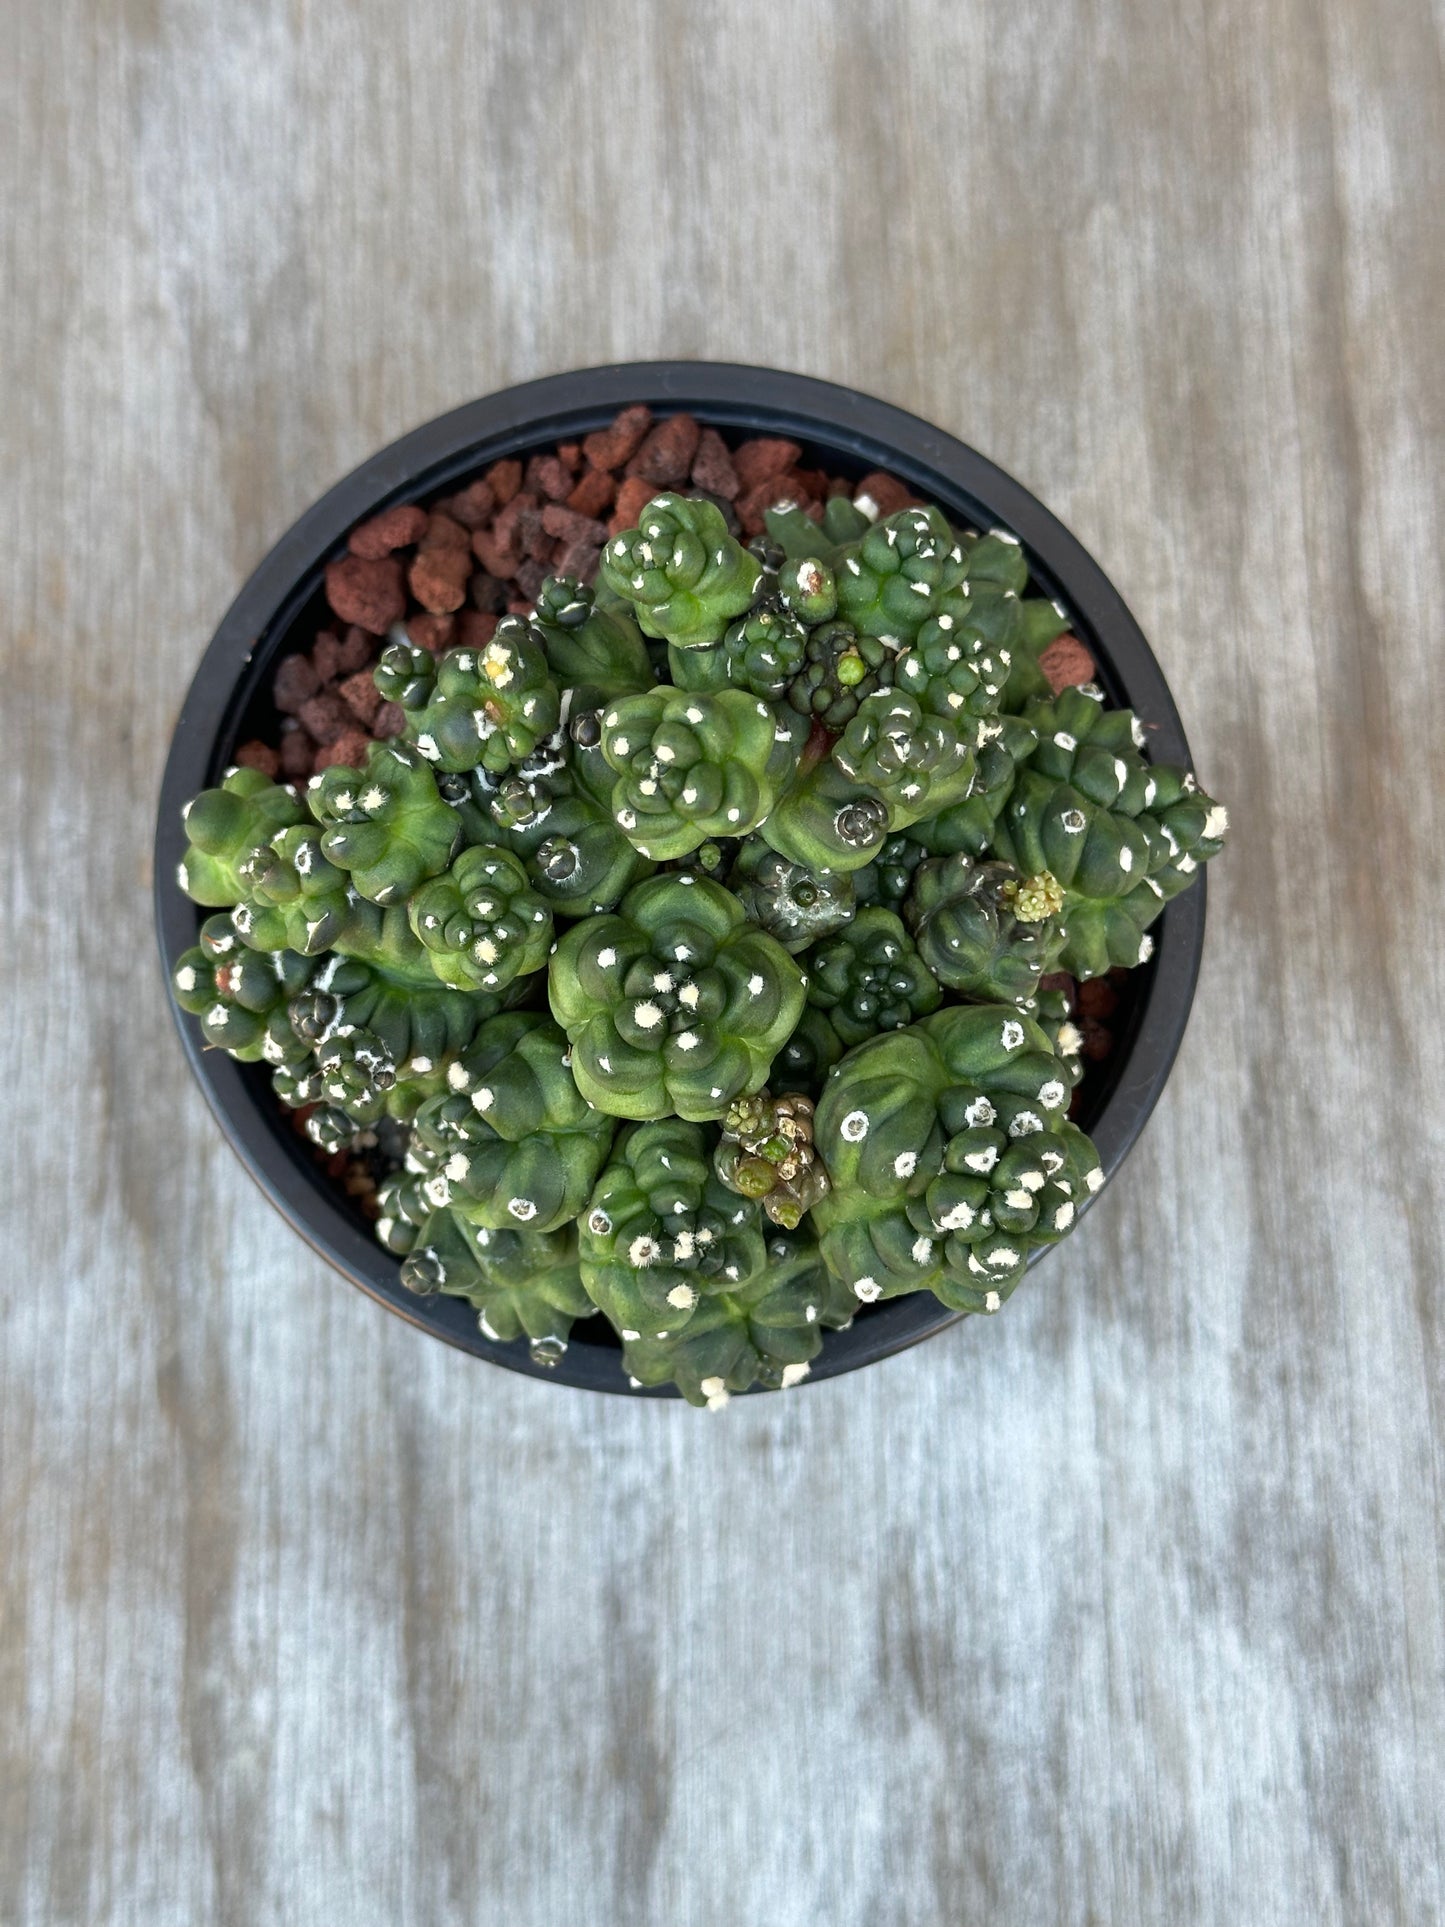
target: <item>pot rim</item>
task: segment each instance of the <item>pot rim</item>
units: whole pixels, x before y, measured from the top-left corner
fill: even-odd
[[[774,369],[698,360],[614,364],[543,377],[474,401],[427,422],[370,456],[303,512],[260,562],[227,610],[199,664],[177,721],[158,800],[154,881],[156,926],[171,1013],[204,1098],[242,1164],[295,1231],[348,1280],[410,1323],[463,1350],[532,1377],[623,1396],[679,1397],[674,1387],[637,1388],[626,1379],[615,1347],[588,1342],[585,1321],[554,1366],[535,1363],[524,1339],[502,1343],[484,1337],[465,1299],[417,1299],[399,1284],[397,1259],[364,1230],[297,1135],[281,1121],[262,1066],[244,1066],[205,1043],[170,995],[169,972],[179,952],[193,944],[202,912],[178,889],[177,868],[185,847],[181,807],[226,768],[242,716],[270,673],[294,622],[355,524],[397,502],[429,499],[503,456],[578,439],[631,403],[646,402],[659,414],[685,410],[718,429],[789,436],[853,467],[887,470],[958,518],[1011,531],[1025,545],[1035,583],[1064,603],[1096,658],[1109,697],[1133,708],[1150,731],[1152,758],[1193,767],[1183,727],[1161,668],[1121,595],[1070,531],[1023,486],[966,444],[902,409],[844,386]],[[1152,927],[1155,942],[1132,1039],[1123,1047],[1113,1089],[1089,1127],[1108,1183],[1133,1147],[1162,1093],[1187,1026],[1202,955],[1207,883],[1202,871],[1195,885],[1171,902]],[[921,1291],[876,1305],[843,1332],[828,1332],[805,1385],[879,1362],[966,1317]]]

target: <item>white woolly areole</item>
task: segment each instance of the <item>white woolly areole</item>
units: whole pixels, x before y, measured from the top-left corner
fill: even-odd
[[[865,1276],[855,1282],[853,1288],[855,1296],[862,1302],[868,1303],[878,1300],[881,1296],[881,1288],[873,1277]]]
[[[811,1366],[809,1361],[800,1361],[795,1363],[791,1363],[784,1367],[781,1379],[781,1389],[788,1389],[798,1384],[809,1375]]]
[[[521,1222],[528,1222],[537,1215],[537,1206],[535,1202],[525,1198],[515,1197],[509,1200],[508,1207],[509,1212]]]
[[[847,1142],[854,1143],[860,1142],[867,1134],[869,1127],[869,1118],[862,1109],[853,1111],[846,1115],[839,1126],[840,1134]]]

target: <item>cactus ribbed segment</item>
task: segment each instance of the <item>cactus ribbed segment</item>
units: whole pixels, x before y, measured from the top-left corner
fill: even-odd
[[[813,873],[856,871],[872,860],[888,837],[889,806],[875,791],[844,774],[831,754],[810,763],[805,759],[798,779],[785,791],[758,830],[762,838],[781,855]]]
[[[799,714],[816,718],[829,731],[840,731],[856,714],[861,701],[890,685],[893,673],[893,656],[881,641],[857,631],[850,623],[840,620],[826,622],[807,635],[802,661],[787,683],[787,703]]]
[[[310,1046],[293,1031],[287,1012],[291,999],[303,990],[315,967],[313,961],[285,949],[264,955],[247,949],[238,941],[229,918],[217,915],[202,924],[199,944],[183,953],[172,972],[173,992],[182,1009],[198,1017],[207,1042],[243,1062],[263,1061],[276,1065],[302,1061]]]
[[[1012,661],[1012,640],[1018,628],[1018,601],[984,585],[974,594],[966,582],[942,600],[942,605],[920,628],[912,645],[895,661],[894,685],[917,699],[925,711],[953,721],[995,715]]]
[[[888,808],[890,829],[897,831],[968,798],[976,778],[975,746],[979,724],[963,727],[926,714],[913,698],[896,690],[868,697],[833,749],[833,761],[845,776],[882,798]]]
[[[796,1023],[805,1001],[801,971],[780,944],[748,922],[737,898],[709,879],[681,873],[651,878],[632,889],[615,915],[589,918],[564,934],[548,968],[551,1011],[572,1040],[572,1076],[588,1101],[612,1116],[649,1120],[673,1112],[689,1121],[720,1117],[735,1098],[763,1087],[773,1056]]]
[[[789,1388],[804,1381],[821,1347],[823,1330],[848,1324],[857,1306],[826,1272],[811,1238],[776,1235],[769,1241],[763,1264],[739,1285],[703,1298],[685,1325],[659,1336],[630,1325],[624,1332],[623,1367],[637,1383],[648,1386],[674,1383],[690,1404],[718,1409],[726,1404],[730,1394],[759,1385],[771,1390]]]
[[[622,610],[598,608],[594,592],[575,578],[557,575],[544,580],[538,595],[533,621],[542,642],[550,672],[559,688],[584,691],[593,703],[652,688],[654,679],[645,641],[633,619]]]
[[[852,877],[842,872],[816,872],[777,853],[760,837],[752,837],[741,846],[728,883],[750,920],[795,953],[846,925],[857,907]]]
[[[507,1013],[487,1021],[447,1073],[448,1093],[427,1100],[416,1115],[408,1152],[408,1169],[423,1179],[424,1195],[435,1208],[452,1207],[469,1223],[499,1229],[554,1230],[575,1218],[589,1195],[611,1145],[614,1121],[586,1103],[569,1074],[565,1038],[549,1019],[535,1014]]]
[[[459,773],[479,767],[499,774],[525,761],[559,725],[560,694],[550,675],[542,632],[534,624],[514,615],[502,619],[491,640],[479,649],[451,648],[436,660],[435,680],[421,705],[406,707],[407,735],[421,756],[438,770]]]
[[[967,799],[944,808],[910,827],[910,836],[930,854],[943,855],[964,851],[979,857],[989,850],[995,825],[1015,783],[1019,767],[1037,745],[1037,732],[1019,717],[1002,715],[978,722],[974,782]]]
[[[768,701],[780,699],[802,667],[809,638],[807,629],[773,596],[756,605],[748,614],[731,624],[716,647],[688,650],[673,648],[668,652],[672,679],[676,687],[706,692],[731,686]]]
[[[602,717],[601,752],[616,776],[611,799],[614,820],[637,849],[652,861],[682,857],[710,838],[745,836],[766,817],[794,760],[791,734],[779,729],[769,705],[740,690],[722,690],[712,694],[659,689],[609,703]]]
[[[828,1081],[815,1118],[815,1144],[830,1175],[831,1189],[812,1212],[824,1258],[862,1303],[927,1288],[954,1310],[995,1311],[1020,1279],[1032,1248],[1062,1238],[1103,1178],[1089,1138],[1064,1121],[1071,1081],[1042,1028],[1009,1005],[951,1007],[891,1036],[875,1037],[854,1050]]]
[[[904,914],[924,962],[942,985],[980,1002],[1009,1002],[1032,1012],[1040,977],[1053,967],[1064,937],[1056,915],[1063,897],[1051,876],[1022,880],[1011,866],[978,861],[963,853],[929,860],[918,867]]]
[[[942,996],[940,985],[924,962],[898,916],[877,906],[861,909],[846,929],[814,946],[807,954],[809,1003],[826,1013],[843,1045],[850,1047],[879,1032],[901,1029],[938,1007]]]
[[[964,578],[968,570],[959,540],[937,508],[906,508],[877,522],[859,540],[846,546],[839,554],[836,569],[839,614],[862,634],[880,639],[897,651],[913,641],[925,621]]]
[[[337,764],[312,779],[306,795],[311,814],[322,827],[320,850],[329,862],[348,872],[354,889],[374,903],[389,905],[403,902],[420,883],[446,868],[460,833],[456,816],[438,794],[433,774],[415,750],[396,742],[372,743],[364,770]]]
[[[407,906],[411,927],[427,951],[435,974],[443,982],[464,990],[500,990],[518,978],[544,968],[552,939],[553,921],[549,907],[531,890],[525,867],[514,853],[497,845],[479,845],[463,851],[444,875],[433,879],[415,892]]]
[[[772,1076],[781,1088],[804,1093],[816,1099],[823,1086],[827,1073],[844,1055],[844,1047],[828,1017],[814,1005],[807,1005],[792,1033],[775,1057]]]
[[[1000,699],[1000,709],[1014,713],[1023,710],[1030,701],[1050,699],[1052,687],[1039,665],[1041,652],[1069,627],[1068,618],[1056,604],[1040,598],[1019,601],[1017,630],[1010,644],[1011,660],[1009,671]]]
[[[230,908],[247,894],[239,871],[252,851],[268,843],[277,831],[305,820],[305,810],[292,786],[276,784],[256,769],[240,768],[230,770],[219,787],[202,792],[186,806],[183,814],[188,846],[179,869],[179,886],[193,901],[209,908]]]
[[[1219,850],[1227,827],[1227,812],[1199,789],[1192,775],[1172,766],[1147,764],[1135,743],[1143,736],[1130,712],[1105,710],[1098,694],[1067,688],[1054,702],[1030,704],[1025,717],[1040,739],[1028,765],[1019,774],[994,829],[994,848],[1027,875],[1048,871],[1064,889],[1059,922],[1065,940],[1057,966],[1081,978],[1146,961],[1153,948],[1146,931],[1168,900],[1191,882],[1200,864]]]
[[[752,606],[761,572],[758,562],[729,533],[721,511],[712,503],[664,492],[644,507],[637,527],[614,538],[603,551],[600,576],[612,592],[634,606],[639,625],[646,634],[686,649],[717,643],[729,622]]]
[[[854,874],[853,880],[859,905],[873,904],[900,913],[911,888],[915,871],[929,853],[910,833],[899,833],[889,837],[872,862]]]

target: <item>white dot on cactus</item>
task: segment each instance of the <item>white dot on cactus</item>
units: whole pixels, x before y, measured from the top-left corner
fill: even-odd
[[[480,1112],[484,1112],[491,1108],[494,1102],[494,1091],[489,1087],[481,1086],[472,1095],[472,1106]]]
[[[713,1099],[719,1099],[722,1095],[721,1087],[713,1086],[710,1090],[710,1097]]]
[[[433,1069],[433,1061],[429,1056],[413,1056],[406,1067],[409,1073],[417,1075],[425,1075]]]
[[[1066,1095],[1066,1088],[1060,1080],[1048,1080],[1040,1089],[1038,1093],[1039,1102],[1049,1109],[1056,1109],[1064,1103]]]
[[[700,1380],[699,1389],[709,1400],[725,1393],[726,1387],[724,1378],[717,1376],[710,1376]]]
[[[873,1276],[865,1276],[855,1281],[853,1288],[855,1296],[862,1302],[873,1302],[881,1297],[881,1288]]]
[[[1011,1019],[1003,1024],[1000,1035],[1000,1041],[1003,1048],[1010,1051],[1018,1048],[1025,1042],[1025,1034],[1021,1024]]]
[[[679,1048],[684,1051],[690,1051],[698,1047],[699,1039],[697,1033],[687,1030],[678,1034],[676,1041]]]
[[[991,1313],[998,1311],[1001,1303],[1000,1294],[995,1290],[989,1290],[985,1296],[984,1307],[985,1311]]]
[[[724,1268],[724,1274],[730,1281],[735,1282],[739,1279],[739,1268],[735,1265],[729,1265]]]
[[[698,793],[694,787],[689,786],[682,791],[682,796],[681,800],[689,806],[697,802]]]
[[[914,1241],[911,1250],[911,1254],[915,1262],[921,1265],[929,1262],[934,1248],[933,1240],[926,1236],[921,1236]]]
[[[1084,1183],[1091,1194],[1096,1193],[1104,1186],[1104,1173],[1100,1167],[1096,1166],[1085,1173]]]
[[[964,1162],[972,1171],[985,1175],[992,1171],[998,1160],[999,1154],[997,1147],[991,1146],[965,1155]]]
[[[445,1208],[450,1202],[450,1188],[444,1175],[437,1174],[426,1181],[422,1188],[427,1200],[439,1208]]]
[[[976,1217],[975,1209],[965,1201],[960,1201],[941,1217],[936,1220],[937,1229],[941,1231],[956,1231],[970,1228]]]
[[[637,820],[634,812],[629,809],[623,808],[616,812],[616,819],[620,827],[626,831],[635,830]]]
[[[1146,932],[1140,937],[1138,956],[1138,962],[1141,964],[1148,961],[1154,953],[1154,938]]]
[[[703,712],[695,705],[691,705],[684,712],[687,721],[695,725],[703,721]]]
[[[637,1026],[644,1030],[653,1030],[662,1022],[663,1014],[660,1008],[650,1001],[644,1001],[634,1005],[633,1018]]]
[[[509,1200],[508,1205],[509,1212],[520,1221],[524,1222],[529,1221],[537,1215],[537,1206],[535,1202],[527,1198],[517,1197]]]
[[[1083,813],[1076,809],[1071,809],[1064,812],[1060,819],[1063,829],[1070,834],[1076,834],[1082,832],[1086,826],[1086,820]]]
[[[460,1182],[466,1179],[470,1169],[470,1161],[463,1152],[457,1151],[451,1155],[444,1166],[445,1174],[449,1179]]]
[[[420,754],[429,761],[439,761],[440,752],[435,740],[430,734],[425,733],[418,736],[416,746]]]
[[[639,782],[639,793],[650,797],[657,793],[658,785],[653,779],[647,778]]]
[[[1113,761],[1113,769],[1119,789],[1122,791],[1128,781],[1128,768],[1122,759],[1116,758]]]
[[[1028,1111],[1020,1111],[1008,1125],[1008,1135],[1015,1139],[1041,1132],[1044,1128],[1042,1121],[1036,1114]]]
[[[811,1368],[810,1361],[801,1361],[786,1365],[783,1370],[781,1380],[781,1389],[788,1389],[798,1384],[809,1375]]]
[[[677,991],[678,1001],[688,1009],[695,1009],[699,1001],[699,990],[696,984],[690,983],[685,983]]]
[[[1005,1201],[1014,1209],[1027,1209],[1032,1202],[1031,1193],[1021,1187],[1005,1193]]]
[[[914,592],[918,593],[926,598],[931,594],[931,590],[930,585],[925,582],[914,582],[909,585]]]
[[[1203,828],[1203,836],[1210,840],[1218,840],[1224,836],[1228,827],[1228,812],[1225,806],[1216,804],[1208,811]]]
[[[1192,773],[1186,773],[1181,780],[1181,786],[1185,794],[1192,794],[1196,792],[1198,787],[1196,779]]]
[[[981,1094],[971,1102],[965,1109],[964,1115],[966,1124],[972,1128],[988,1127],[994,1123],[997,1115],[995,1107],[989,1098]]]
[[[179,968],[175,974],[175,982],[178,988],[184,992],[193,991],[196,985],[197,977],[194,967],[186,965]]]
[[[613,947],[607,946],[598,952],[596,961],[599,967],[606,969],[611,968],[616,963],[617,953]]]
[[[680,1284],[667,1293],[667,1302],[677,1309],[689,1309],[696,1303],[696,1292],[687,1284]]]
[[[684,887],[692,887],[695,883],[697,879],[691,874],[683,874],[676,879],[680,885]]]
[[[1054,744],[1067,752],[1073,752],[1077,747],[1077,739],[1066,731],[1057,731],[1053,738]]]
[[[652,1237],[644,1234],[634,1238],[628,1246],[628,1260],[633,1267],[640,1268],[653,1264],[660,1255],[660,1247]]]
[[[1134,858],[1132,850],[1125,844],[1120,849],[1118,857],[1118,865],[1121,871],[1126,874],[1132,871]]]
[[[987,1253],[987,1263],[997,1270],[1012,1268],[1018,1262],[1019,1253],[1011,1247],[999,1246]]]
[[[224,1005],[218,1003],[207,1013],[206,1022],[219,1028],[229,1024],[230,1014]]]
[[[839,1128],[841,1136],[847,1141],[853,1143],[859,1142],[866,1136],[869,1126],[869,1119],[865,1111],[859,1109],[851,1112],[844,1117]]]

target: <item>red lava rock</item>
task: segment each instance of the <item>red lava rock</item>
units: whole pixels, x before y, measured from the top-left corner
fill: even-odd
[[[499,507],[506,505],[522,486],[522,464],[515,459],[507,458],[495,463],[487,470],[483,480],[488,484]]]
[[[485,647],[495,633],[501,614],[505,612],[505,602],[499,610],[485,611],[472,609],[462,611],[457,619],[457,644],[465,648],[478,649]]]
[[[394,555],[374,561],[349,554],[327,565],[325,579],[326,600],[341,622],[358,625],[377,635],[384,634],[392,623],[401,619],[407,609],[401,564]]]
[[[1106,978],[1100,977],[1085,980],[1079,984],[1077,995],[1078,1008],[1085,1017],[1096,1020],[1106,1019],[1114,1014],[1118,1007],[1118,995],[1113,985]]]
[[[334,690],[323,690],[302,704],[299,714],[300,721],[315,741],[324,746],[333,744],[345,733],[355,729],[355,717],[348,705]]]
[[[509,577],[518,559],[517,553],[506,543],[498,540],[492,529],[479,529],[473,532],[471,545],[474,557],[481,563],[484,571],[493,579],[504,581]]]
[[[468,591],[469,600],[476,610],[498,614],[505,610],[508,596],[504,581],[484,570],[478,570],[469,578]]]
[[[280,773],[280,759],[276,750],[258,740],[253,740],[241,745],[235,752],[234,761],[240,767],[257,769],[274,781]]]
[[[525,606],[534,602],[543,582],[551,571],[548,562],[530,557],[516,569],[514,581],[520,595],[526,598]]]
[[[542,512],[543,529],[550,535],[560,541],[571,543],[582,541],[593,543],[599,547],[606,538],[605,524],[559,504],[549,504]]]
[[[318,772],[327,768],[340,765],[362,767],[366,762],[371,740],[367,733],[354,726],[317,751],[314,761],[314,770]]]
[[[445,513],[436,510],[429,518],[426,530],[418,546],[424,550],[436,549],[466,551],[470,548],[470,532],[457,520]]]
[[[311,659],[321,685],[330,684],[340,673],[342,646],[340,640],[333,632],[323,631],[317,635],[311,651]]]
[[[315,694],[321,680],[309,656],[297,654],[285,658],[278,667],[273,682],[273,700],[277,709],[288,715],[295,715],[306,700]]]
[[[509,601],[507,613],[525,617],[532,613],[532,603],[524,597],[518,596]]]
[[[1038,666],[1048,681],[1055,697],[1066,687],[1077,686],[1093,681],[1097,672],[1097,666],[1091,653],[1078,637],[1066,632],[1045,647],[1038,656]]]
[[[787,471],[787,478],[799,495],[813,501],[821,501],[826,500],[828,477],[821,471],[796,468]]]
[[[418,550],[407,576],[411,592],[426,610],[434,614],[445,614],[459,609],[466,599],[467,583],[473,569],[469,544],[464,549],[442,547]]]
[[[1089,1062],[1100,1062],[1107,1058],[1113,1050],[1114,1042],[1113,1032],[1097,1021],[1086,1017],[1082,1019],[1079,1027],[1081,1034],[1081,1053]]]
[[[288,780],[296,780],[312,774],[316,746],[310,736],[291,717],[282,723],[278,751],[282,775]]]
[[[701,430],[689,477],[695,486],[729,501],[734,500],[740,491],[740,482],[730,453],[720,434],[712,428],[705,428]]]
[[[600,558],[602,544],[580,539],[559,549],[552,565],[552,573],[574,577],[584,582],[591,582]]]
[[[449,514],[470,532],[486,525],[497,506],[496,496],[486,479],[479,479],[455,496],[448,505]]]
[[[1078,985],[1075,979],[1068,972],[1051,972],[1040,977],[1038,988],[1040,993],[1063,992],[1071,1015],[1077,1009]]]
[[[867,513],[869,504],[876,512],[874,519],[881,519],[909,505],[914,499],[905,486],[896,478],[882,471],[874,471],[862,478],[854,491],[854,502]]]
[[[794,466],[801,452],[799,445],[787,439],[759,437],[746,440],[733,453],[732,458],[740,493],[756,489],[759,484],[783,473]]]
[[[382,700],[370,670],[362,670],[349,677],[340,684],[337,692],[360,724],[370,729]]]
[[[417,543],[427,524],[427,512],[417,505],[396,505],[355,528],[349,538],[348,545],[352,554],[367,560],[381,560],[393,551]]]
[[[414,646],[438,653],[451,646],[455,636],[456,618],[453,614],[417,614],[408,618],[406,625],[407,636]]]
[[[764,531],[764,510],[788,504],[798,504],[800,499],[787,475],[780,474],[761,482],[738,498],[734,505],[744,534],[751,537]]]
[[[652,424],[651,410],[644,404],[635,404],[622,410],[608,427],[587,435],[582,441],[582,451],[589,464],[597,469],[617,469],[627,462],[641,444]]]
[[[526,468],[524,484],[526,490],[551,502],[563,502],[573,487],[572,475],[557,455],[534,455],[529,461]]]
[[[389,740],[401,735],[404,731],[406,720],[405,712],[399,704],[384,702],[379,707],[371,723],[371,735],[377,740]]]
[[[369,666],[375,653],[376,638],[363,629],[353,625],[346,632],[341,641],[338,656],[338,669],[341,674],[349,674]]]
[[[635,526],[642,510],[656,491],[643,477],[632,477],[624,481],[618,491],[614,511],[608,526],[608,533],[613,536]]]
[[[834,477],[829,479],[825,494],[827,500],[842,495],[851,496],[853,491],[852,484],[840,477]]]
[[[628,477],[638,475],[659,487],[676,487],[686,482],[700,441],[701,430],[693,417],[685,413],[679,413],[660,422],[652,429],[626,464],[625,472]]]
[[[497,514],[490,534],[503,552],[513,557],[512,567],[490,572],[505,575],[510,574],[522,555],[531,553],[538,537],[543,533],[538,498],[527,492],[520,492]]]
[[[584,516],[599,517],[609,508],[615,498],[616,484],[614,479],[606,470],[588,469],[579,479],[567,498],[566,506]]]
[[[582,465],[582,452],[580,443],[571,442],[558,445],[557,456],[574,475]]]

